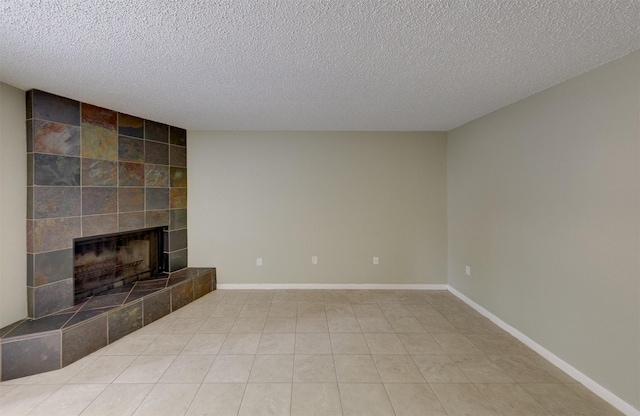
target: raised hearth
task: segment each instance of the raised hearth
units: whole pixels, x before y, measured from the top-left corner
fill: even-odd
[[[0,370],[2,381],[8,380],[62,368],[67,365],[182,307],[216,289],[216,268],[186,268],[177,272],[166,274],[154,279],[137,281],[88,298],[73,307],[39,319],[24,319],[0,330],[0,344],[2,357]]]

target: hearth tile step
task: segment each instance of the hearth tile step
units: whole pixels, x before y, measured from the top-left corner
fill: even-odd
[[[10,338],[27,337],[46,332],[60,330],[68,320],[72,318],[74,314],[72,313],[64,313],[66,314],[53,315],[33,320],[28,319],[23,321],[2,337],[3,339]]]
[[[216,289],[216,268],[187,268],[155,280],[164,282],[161,288],[146,291],[140,290],[93,297],[81,304],[39,319],[25,319],[0,329],[1,379],[3,381],[61,368],[138,329],[149,324]],[[103,306],[113,302],[120,303],[116,306]],[[103,298],[92,302],[96,298]]]

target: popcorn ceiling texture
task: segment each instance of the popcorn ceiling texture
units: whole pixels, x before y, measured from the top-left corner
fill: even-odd
[[[640,48],[640,4],[637,0],[577,1],[556,0],[466,1],[418,1],[326,0],[254,1],[156,0],[152,2],[79,0],[4,1],[0,15],[0,80],[25,90],[35,88],[189,129],[226,130],[448,130],[622,56]]]

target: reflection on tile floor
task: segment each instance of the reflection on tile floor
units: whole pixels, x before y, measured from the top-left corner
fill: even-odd
[[[617,415],[622,414],[446,291],[354,290],[218,290],[60,370],[0,383],[0,415],[114,415],[248,415],[252,416],[269,415],[397,415]]]

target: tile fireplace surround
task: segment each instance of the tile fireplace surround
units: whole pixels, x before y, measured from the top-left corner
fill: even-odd
[[[215,269],[187,268],[187,189],[186,130],[91,105],[37,90],[26,92],[27,164],[27,294],[28,318],[0,329],[0,381],[61,368],[216,289]],[[94,296],[74,306],[73,261],[73,239],[142,229],[163,226],[162,274]]]

